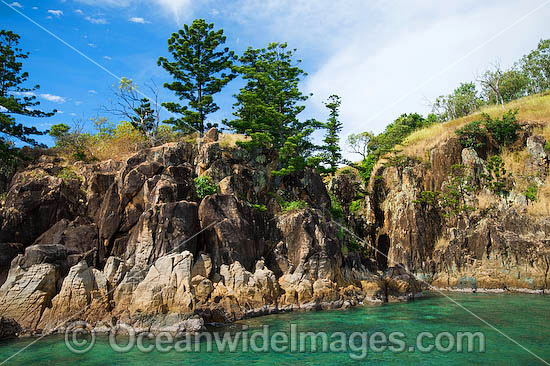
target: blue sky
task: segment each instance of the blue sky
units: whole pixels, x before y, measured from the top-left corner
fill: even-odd
[[[335,92],[343,98],[342,111],[343,135],[368,130],[379,132],[400,114],[408,112],[429,113],[427,101],[451,90],[461,81],[470,81],[497,60],[505,68],[534,48],[540,38],[550,38],[550,2],[546,0],[494,0],[477,1],[389,0],[385,1],[349,0],[238,0],[228,1],[202,0],[50,0],[0,0],[0,22],[2,28],[11,30],[21,35],[21,46],[32,54],[23,67],[30,73],[30,83],[42,85],[37,93],[44,109],[57,109],[61,112],[51,118],[32,121],[38,128],[46,129],[52,124],[64,122],[70,125],[73,118],[85,119],[103,114],[98,108],[111,98],[110,87],[118,81],[114,77],[18,13],[22,13],[117,76],[131,78],[140,85],[153,79],[159,86],[170,78],[156,63],[158,57],[167,55],[167,40],[172,32],[195,18],[203,18],[224,29],[228,40],[227,46],[239,53],[249,46],[262,47],[273,41],[285,41],[298,50],[298,57],[303,60],[302,67],[309,75],[302,83],[303,92],[314,93],[302,117],[323,119],[327,115],[322,101]],[[214,122],[231,117],[232,95],[239,89],[240,81],[234,81],[216,98],[221,110],[209,118]],[[162,101],[174,100],[169,91],[161,90]],[[51,140],[44,136],[43,141],[51,144]]]

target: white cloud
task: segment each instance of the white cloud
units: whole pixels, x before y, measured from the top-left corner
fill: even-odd
[[[88,16],[86,16],[85,19],[86,20],[93,24],[106,24],[108,23],[106,19],[102,18],[96,18]]]
[[[64,114],[64,111],[59,110],[58,109],[56,113],[59,114]]]
[[[84,102],[80,101],[76,100],[78,101],[76,101],[73,103],[77,106],[79,106]]]
[[[0,112],[5,112],[9,110],[1,105],[0,106]]]
[[[14,2],[10,4],[9,5],[13,7],[23,8],[23,6],[18,2]]]
[[[90,5],[105,7],[136,7],[141,4],[146,4],[153,8],[157,9],[166,16],[172,17],[178,24],[185,19],[189,19],[191,16],[191,0],[154,0],[150,1],[138,0],[77,0],[78,2]]]
[[[113,60],[112,59],[112,57],[108,56],[103,56],[103,58],[109,61]]]
[[[59,96],[46,93],[44,94],[40,94],[40,97],[49,101],[57,103],[64,103],[66,102],[66,98]]]
[[[74,117],[75,116],[77,116],[77,114],[73,112],[69,114]]]
[[[63,11],[61,10],[50,10],[46,11],[50,14],[52,14],[54,16],[59,17],[63,15]]]
[[[38,10],[39,8],[35,6],[33,6],[32,9],[34,10]]]
[[[95,90],[91,89],[92,90],[88,90],[88,93],[95,95],[99,93]]]
[[[151,23],[143,18],[137,17],[132,17],[128,19],[130,22],[142,24],[146,24]]]
[[[80,9],[76,9],[74,12],[77,14],[82,15],[84,14],[82,10]]]
[[[92,48],[96,48],[98,46],[93,43],[88,43],[88,46]]]

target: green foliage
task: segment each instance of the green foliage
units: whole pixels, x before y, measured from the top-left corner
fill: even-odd
[[[371,132],[362,132],[357,134],[351,134],[348,136],[347,143],[351,151],[361,156],[363,160],[367,159],[367,156],[375,149],[372,143],[375,139],[375,135]]]
[[[519,66],[528,79],[528,93],[533,94],[540,93],[550,89],[550,40],[541,40],[539,43],[537,48],[527,55],[524,56],[519,63]]]
[[[436,120],[435,116],[431,115],[425,118],[415,112],[411,114],[404,114],[387,126],[384,132],[369,140],[368,147],[369,153],[366,158],[359,164],[353,166],[358,169],[361,176],[365,181],[369,180],[374,167],[380,158],[393,150],[395,146],[403,142],[405,138],[415,131],[432,125]],[[401,157],[396,157],[396,159],[405,159]],[[408,164],[410,161],[402,161]]]
[[[491,116],[485,113],[482,114],[482,120],[472,122],[461,128],[456,130],[456,133],[462,146],[466,148],[470,148],[477,149],[483,146],[489,134],[499,146],[505,146],[514,142],[517,138],[517,134],[520,126],[516,118],[518,111],[516,110],[505,112],[501,118],[491,118]]]
[[[310,126],[309,122],[299,122],[298,116],[306,107],[301,104],[309,98],[299,91],[299,83],[301,78],[307,74],[297,66],[302,61],[294,59],[295,50],[287,50],[287,43],[270,43],[267,48],[255,49],[249,47],[239,59],[240,65],[234,66],[233,70],[242,76],[246,84],[235,97],[237,101],[234,105],[234,120],[227,122],[228,126],[236,132],[250,136],[251,140],[247,145],[281,148],[289,136],[292,136]]]
[[[331,193],[329,193],[329,194],[331,201],[331,205],[330,210],[331,214],[334,219],[342,219],[344,216],[344,211],[341,204],[340,203],[336,197]]]
[[[440,197],[439,203],[445,211],[445,217],[450,217],[464,215],[469,227],[470,223],[469,213],[472,208],[467,204],[467,200],[475,190],[475,188],[472,183],[472,179],[471,175],[468,175],[465,168],[462,164],[457,164],[452,166],[451,172],[448,183]]]
[[[209,195],[214,194],[217,192],[217,187],[214,183],[211,177],[204,175],[201,176],[194,179],[196,193],[197,193],[198,198],[202,200],[205,197]]]
[[[342,155],[339,143],[339,134],[343,127],[342,123],[338,120],[339,114],[339,110],[341,103],[341,98],[336,95],[331,95],[325,105],[329,111],[330,115],[329,120],[322,126],[326,129],[326,134],[323,140],[324,144],[322,147],[320,171],[323,174],[335,174],[339,164],[342,162]]]
[[[520,128],[520,126],[517,121],[516,116],[518,112],[517,110],[512,110],[503,114],[502,118],[500,120],[499,118],[493,119],[487,114],[483,114],[484,123],[485,127],[489,133],[497,142],[501,146],[505,146],[514,142],[518,137],[517,133]]]
[[[433,111],[438,117],[439,120],[446,121],[456,119],[470,114],[479,109],[483,103],[482,99],[478,95],[476,87],[472,81],[468,83],[461,83],[459,87],[454,90],[452,94],[445,96],[441,96],[437,98],[432,107]]]
[[[495,155],[488,159],[487,165],[487,169],[488,173],[482,175],[485,184],[488,189],[495,194],[502,197],[507,197],[511,191],[513,187],[513,179],[512,175],[507,172],[504,166],[504,163],[501,157],[497,155]]]
[[[528,202],[534,202],[537,200],[538,196],[538,185],[534,183],[531,183],[528,187],[524,193],[525,196]]]
[[[15,116],[34,117],[39,118],[53,116],[56,111],[48,113],[33,108],[39,105],[34,92],[39,88],[38,84],[30,88],[23,86],[30,75],[22,70],[23,65],[22,61],[28,58],[28,54],[18,47],[20,35],[7,30],[0,30],[0,107],[0,152],[0,171],[5,172],[13,171],[23,157],[10,139],[16,139],[24,143],[34,146],[46,147],[29,136],[45,134],[34,127],[27,127],[17,121]]]
[[[4,192],[0,193],[0,203],[4,204],[2,203],[4,203],[7,196],[7,192]]]
[[[81,180],[81,178],[72,168],[68,167],[65,167],[55,174],[55,176],[64,180],[64,181],[73,180]]]
[[[482,121],[475,121],[468,124],[461,128],[456,130],[456,134],[458,135],[460,144],[465,148],[470,148],[477,149],[483,146],[485,141],[487,137],[487,132],[482,126]]]
[[[359,200],[355,200],[350,203],[349,209],[351,213],[356,213],[360,211],[362,207],[362,202],[364,201],[361,199],[357,199]]]
[[[309,207],[308,203],[302,200],[296,200],[288,202],[284,201],[280,202],[281,207],[284,213],[285,212],[289,212],[297,210],[300,210]]]
[[[550,141],[547,141],[545,144],[544,149],[547,153],[550,152]]]
[[[176,128],[185,132],[192,130],[198,131],[202,134],[209,125],[205,125],[206,116],[220,109],[214,101],[213,96],[221,91],[224,86],[236,76],[228,70],[232,67],[233,52],[226,48],[220,48],[227,41],[222,30],[213,30],[215,25],[206,23],[204,19],[195,19],[191,26],[186,25],[176,33],[173,33],[168,42],[168,50],[173,58],[173,62],[163,57],[159,58],[158,65],[163,67],[175,80],[171,83],[165,83],[164,86],[175,93],[178,98],[187,102],[187,106],[172,102],[162,104],[171,112],[182,116],[178,118],[171,118],[168,122],[174,124]]]
[[[56,139],[56,143],[64,137],[68,135],[70,128],[68,125],[62,123],[60,124],[52,125],[48,134]]]
[[[417,199],[412,202],[420,204],[424,206],[438,207],[441,194],[441,192],[435,191],[422,191]]]
[[[257,204],[252,204],[251,206],[255,209],[261,212],[265,212],[267,211],[267,207],[265,205]]]

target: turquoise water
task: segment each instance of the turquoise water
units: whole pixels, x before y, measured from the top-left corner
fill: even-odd
[[[466,365],[544,365],[546,364],[441,295],[431,294],[425,298],[409,303],[390,304],[339,311],[281,314],[245,320],[222,330],[233,334],[245,325],[249,334],[262,330],[263,325],[270,325],[270,335],[279,330],[289,334],[292,323],[298,331],[327,332],[343,332],[348,336],[355,332],[382,332],[388,335],[395,331],[404,333],[405,351],[398,353],[387,350],[380,353],[369,351],[364,359],[358,361],[350,358],[350,353],[360,354],[349,349],[342,352],[311,352],[287,351],[282,353],[246,352],[206,352],[205,341],[200,344],[201,352],[158,352],[142,353],[135,348],[127,353],[117,353],[110,348],[107,337],[98,337],[92,350],[85,354],[73,354],[67,349],[62,336],[44,338],[9,361],[5,365],[180,365],[205,365],[209,364],[238,365],[375,365],[381,364],[410,365],[439,365],[443,364]],[[534,295],[447,294],[452,298],[541,358],[550,363],[550,297]],[[485,336],[485,352],[480,353],[478,346],[473,353],[457,352],[455,346],[451,352],[434,351],[425,353],[408,348],[416,343],[417,333],[430,332],[434,334],[444,331],[454,334],[461,331],[483,332]],[[0,363],[30,343],[34,339],[24,339],[0,343]],[[424,345],[433,344],[434,340],[425,339]],[[306,340],[306,351],[312,348]],[[361,339],[356,339],[356,346],[361,345]],[[318,346],[323,343],[318,339]]]

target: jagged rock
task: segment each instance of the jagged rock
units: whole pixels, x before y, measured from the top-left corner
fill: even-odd
[[[18,254],[22,253],[24,249],[23,245],[15,243],[0,243],[0,287],[4,283],[6,278],[12,261]]]
[[[60,272],[57,266],[47,263],[33,265],[28,268],[22,268],[16,264],[12,265],[5,282],[0,289],[0,312],[3,316],[7,316],[17,320],[18,323],[24,328],[36,328],[45,309],[49,306],[52,299],[56,293],[56,284],[60,277]]]
[[[107,259],[103,272],[109,284],[109,288],[116,288],[119,283],[123,280],[127,272],[127,268],[125,263],[122,259],[112,256]]]
[[[70,269],[64,280],[60,291],[52,300],[51,308],[46,308],[39,324],[40,328],[51,330],[63,325],[64,322],[76,316],[80,319],[86,319],[91,322],[101,319],[107,315],[109,310],[108,287],[107,279],[103,273],[97,269],[88,267],[85,261],[81,261]]]
[[[531,166],[534,170],[539,172],[546,176],[550,163],[550,157],[548,152],[546,149],[546,140],[541,136],[531,136],[527,139],[526,148],[527,146],[527,151],[531,157],[530,162]]]
[[[334,223],[318,212],[308,209],[303,209],[282,215],[277,218],[277,226],[281,233],[282,240],[285,248],[283,252],[287,253],[288,262],[294,269],[293,273],[301,278],[305,277],[313,281],[320,279],[325,279],[337,282],[342,282],[341,271],[342,258],[341,249],[342,244],[337,234],[339,229]],[[283,263],[283,267],[288,264]]]
[[[179,312],[187,313],[191,311],[193,307],[193,298],[191,292],[191,269],[193,261],[193,256],[190,252],[186,252],[167,255],[156,260],[149,270],[146,277],[139,284],[136,288],[133,294],[130,312],[134,313],[137,311],[154,314],[156,313]]]
[[[218,141],[219,135],[219,131],[215,128],[211,128],[205,133],[202,139],[202,142],[205,143],[209,143]]]
[[[197,210],[197,203],[183,201],[173,203],[159,204],[144,212],[141,216],[128,241],[125,257],[130,267],[134,266],[143,267],[153,262],[157,259],[169,253],[173,250],[179,252],[187,250],[192,253],[196,252],[196,234],[200,231]]]
[[[211,273],[212,273],[212,262],[210,256],[204,253],[200,253],[192,269],[192,277],[199,276],[201,276],[205,278],[209,278]]]
[[[68,254],[67,248],[65,246],[58,244],[50,244],[48,245],[33,245],[26,248],[24,254],[17,257],[12,264],[19,266],[24,269],[27,269],[36,264],[46,263],[55,265],[61,268],[67,265],[66,261]]]
[[[32,244],[36,238],[47,230],[61,219],[73,219],[85,210],[82,204],[84,197],[80,189],[80,181],[76,179],[65,180],[51,175],[45,170],[39,167],[34,167],[19,173],[14,177],[13,182],[8,192],[1,212],[2,216],[0,235],[0,242],[16,242],[28,245]]]
[[[243,264],[245,268],[252,269],[257,259],[261,258],[265,253],[266,248],[264,236],[268,229],[265,217],[255,210],[233,196],[216,194],[205,197],[200,204],[198,214],[202,229],[211,227],[203,233],[203,239],[206,243],[204,251],[210,255],[215,271],[219,270],[222,264],[230,264],[237,261]]]
[[[0,316],[0,340],[17,337],[18,335],[21,331],[22,330],[20,325],[14,320],[6,317]]]
[[[346,173],[334,175],[329,184],[329,189],[335,196],[338,200],[344,207],[349,206],[350,203],[356,199],[358,194],[361,183],[361,179],[357,175],[353,173],[346,174]]]

